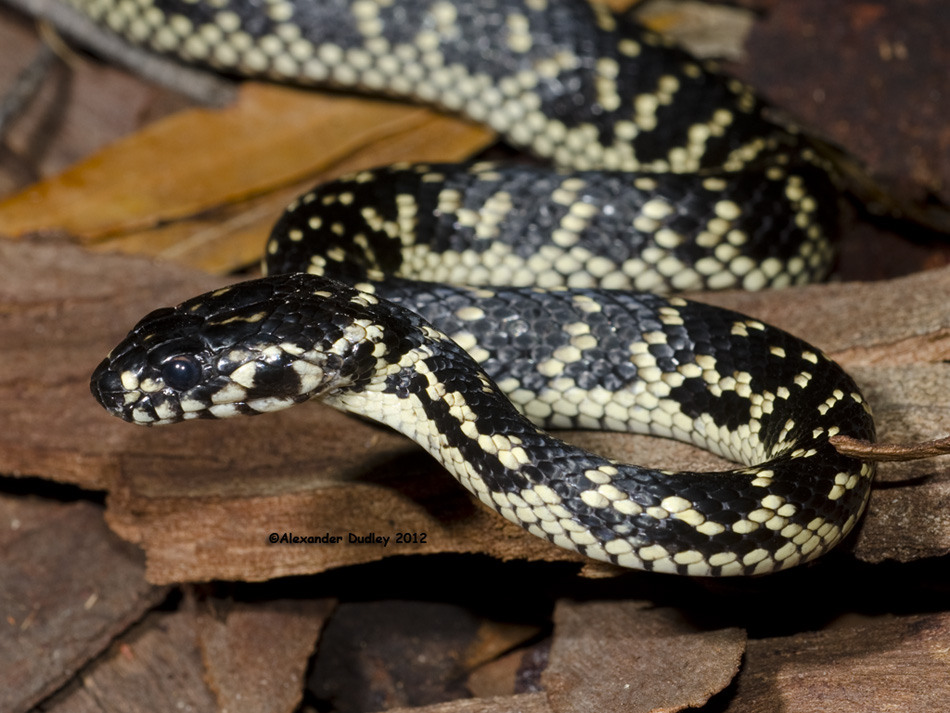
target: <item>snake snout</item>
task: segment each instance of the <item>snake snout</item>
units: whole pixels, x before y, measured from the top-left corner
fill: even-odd
[[[142,394],[138,389],[138,378],[133,375],[131,371],[125,371],[119,367],[111,356],[101,362],[92,375],[90,383],[90,391],[98,403],[109,413],[120,418],[125,421],[132,422],[139,420],[134,417],[135,409],[142,413]]]
[[[121,401],[124,389],[119,374],[111,369],[111,363],[109,359],[105,359],[98,366],[91,377],[90,386],[91,393],[100,405],[111,412],[115,412],[115,405]]]

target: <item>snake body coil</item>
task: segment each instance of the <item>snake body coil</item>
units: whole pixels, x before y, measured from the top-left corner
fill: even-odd
[[[231,286],[146,317],[93,374],[93,392],[104,407],[130,421],[148,424],[269,412],[313,397],[396,428],[422,445],[483,502],[536,535],[595,558],[631,567],[696,575],[726,575],[771,572],[813,558],[835,545],[855,522],[867,499],[873,469],[836,453],[828,435],[873,436],[873,428],[864,401],[850,379],[828,359],[791,336],[734,313],[675,298],[585,291],[534,293],[536,324],[548,327],[532,340],[543,345],[549,333],[568,335],[576,346],[557,348],[535,368],[561,374],[562,394],[551,388],[525,407],[542,421],[643,430],[688,440],[755,465],[724,473],[674,473],[621,464],[565,444],[529,423],[461,348],[413,312],[323,277],[296,273]],[[498,293],[495,309],[524,311],[530,292]],[[453,295],[468,296],[465,288],[435,288],[431,298],[453,310]],[[576,311],[587,316],[586,321],[550,322],[548,318]],[[572,358],[571,350],[599,353],[591,365]],[[473,306],[456,308],[464,320]],[[491,319],[491,297],[482,308]]]
[[[767,108],[741,83],[718,76],[621,15],[575,0],[415,0],[397,3],[369,0],[252,3],[163,0],[72,0],[94,17],[136,42],[231,72],[380,91],[438,105],[488,124],[561,168],[431,165],[362,172],[307,193],[287,208],[267,246],[267,278],[227,288],[147,316],[96,370],[91,388],[103,407],[129,421],[151,424],[270,411],[313,397],[388,424],[419,442],[483,502],[538,536],[594,558],[643,569],[697,575],[755,574],[783,569],[828,551],[853,527],[867,502],[874,466],[838,455],[827,439],[836,434],[872,439],[875,432],[867,405],[850,378],[816,349],[779,330],[729,311],[628,290],[780,286],[819,278],[828,270],[836,214],[834,170],[793,126],[770,122]],[[651,433],[689,441],[746,464],[725,473],[675,473],[622,464],[570,447],[538,427],[598,428]]]

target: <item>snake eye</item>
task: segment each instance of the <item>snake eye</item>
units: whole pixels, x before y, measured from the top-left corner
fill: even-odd
[[[182,355],[171,358],[163,364],[161,373],[164,383],[175,390],[182,391],[189,389],[197,385],[201,378],[202,372],[201,364],[194,356]]]

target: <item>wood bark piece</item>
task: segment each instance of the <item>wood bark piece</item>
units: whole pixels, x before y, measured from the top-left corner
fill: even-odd
[[[835,13],[824,0],[800,0],[796,2],[776,2],[754,28],[746,45],[747,59],[737,70],[741,78],[762,89],[775,105],[791,109],[801,122],[839,143],[867,162],[875,174],[894,177],[933,191],[946,202],[950,196],[950,168],[945,160],[948,143],[945,119],[950,107],[945,69],[950,59],[944,31],[950,22],[950,6],[940,0],[920,0],[910,4],[897,0],[835,3]]]
[[[90,261],[87,253],[69,246],[50,243],[26,244],[0,240],[0,334],[4,335],[1,355],[0,401],[5,405],[0,414],[0,473],[11,475],[35,475],[92,489],[107,489],[119,467],[120,453],[137,449],[127,433],[114,429],[110,418],[101,418],[87,383],[94,367],[140,317],[155,308],[157,298],[174,302],[222,284],[222,280],[147,261],[103,255]]]
[[[389,709],[386,713],[553,713],[544,693],[529,693],[510,696],[461,700],[419,707],[402,707]]]
[[[803,713],[868,713],[902,713],[906,711],[945,711],[950,694],[948,642],[950,638],[950,615],[944,612],[925,615],[874,618],[843,623],[818,632],[799,633],[792,636],[749,641],[743,667],[734,696],[724,710],[730,713],[770,713],[781,710]]]
[[[572,552],[554,550],[537,538],[523,538],[521,529],[477,505],[439,466],[404,439],[318,405],[299,413],[274,414],[273,431],[245,430],[227,431],[234,424],[204,423],[183,443],[168,429],[133,436],[143,456],[125,455],[112,490],[108,523],[121,535],[146,549],[150,581],[169,582],[232,579],[255,581],[378,560],[388,556],[445,552],[487,552],[499,558],[578,559]],[[407,542],[397,545],[395,538],[408,532]],[[306,542],[310,536],[327,540]]]
[[[784,329],[816,345],[844,366],[877,365],[885,366],[918,363],[937,363],[950,358],[950,267],[944,267],[882,282],[839,283],[801,287],[788,292],[743,292],[701,293],[702,301],[740,311]]]
[[[146,549],[150,582],[162,583],[220,578],[254,580],[305,573],[402,554],[437,552],[484,552],[503,559],[580,560],[576,555],[550,546],[477,504],[439,467],[404,438],[314,404],[263,417],[145,429],[120,422],[104,413],[88,394],[88,376],[101,358],[144,313],[222,284],[220,280],[138,259],[88,255],[73,247],[0,243],[0,327],[11,345],[0,353],[0,396],[9,408],[0,414],[0,472],[37,475],[110,491],[108,522],[118,533]],[[944,329],[948,269],[876,285],[835,285],[751,296],[707,296],[783,326],[796,325],[821,347],[846,353],[848,343],[860,341],[883,356],[888,345],[902,342],[904,333],[922,341]],[[874,492],[858,554],[872,559],[935,556],[948,552],[942,512],[949,488],[946,458],[916,463],[881,466],[882,480],[899,482]],[[924,352],[914,369],[874,365],[854,371],[878,413],[881,435],[923,440],[950,433],[950,417],[940,398],[950,390],[948,366],[938,362],[939,352]],[[568,437],[612,457],[666,467],[719,467],[717,460],[688,446],[648,438],[610,434],[572,434]],[[335,536],[340,542],[269,543],[271,536]],[[896,527],[913,511],[922,512],[926,527]],[[901,306],[890,321],[868,322],[859,315],[871,316]],[[410,543],[396,546],[396,533],[410,533]],[[368,536],[390,538],[390,542],[365,544]]]
[[[198,641],[204,663],[206,682],[215,694],[219,710],[231,713],[293,713],[302,699],[307,665],[325,621],[335,606],[335,601],[326,599],[275,599],[258,602],[237,602],[208,597],[198,603],[196,622]]]
[[[599,713],[603,711],[648,712],[672,712],[703,705],[711,696],[724,689],[738,672],[746,641],[745,632],[736,628],[702,632],[687,622],[681,613],[671,609],[657,609],[647,602],[628,601],[573,603],[561,601],[555,611],[555,629],[548,668],[542,673],[542,683],[555,713]]]
[[[874,516],[866,518],[859,529],[854,552],[861,560],[874,563],[888,560],[907,561],[950,554],[950,455],[910,462],[879,464],[876,486],[872,492],[869,510]],[[911,443],[950,433],[950,403],[947,399],[950,387],[950,363],[912,364],[888,368],[858,367],[851,369],[873,407],[881,442]]]
[[[35,498],[0,495],[0,587],[0,609],[4,631],[0,639],[0,710],[11,713],[28,710],[66,682],[73,674],[107,647],[111,640],[166,596],[166,589],[146,584],[141,554],[107,530],[102,519],[102,507],[86,502],[63,503]]]
[[[185,607],[173,612],[152,612],[114,644],[107,655],[93,663],[74,684],[45,704],[43,710],[49,713],[164,713],[187,710],[191,713],[221,713],[211,691],[202,679],[203,667],[196,639],[195,617],[190,608]]]

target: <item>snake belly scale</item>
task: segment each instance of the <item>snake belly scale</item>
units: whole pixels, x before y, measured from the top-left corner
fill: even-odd
[[[132,41],[192,61],[237,73],[370,90],[427,102],[487,123],[558,168],[463,165],[404,166],[358,173],[299,197],[276,225],[266,250],[267,277],[220,290],[146,316],[93,374],[92,392],[106,409],[131,422],[150,424],[268,412],[313,398],[392,426],[420,443],[481,501],[537,536],[596,559],[647,570],[706,576],[771,573],[814,558],[837,544],[857,522],[869,497],[873,465],[839,455],[827,440],[835,434],[874,439],[870,409],[851,379],[815,347],[748,317],[681,299],[633,290],[784,286],[822,277],[829,268],[838,183],[833,164],[789,122],[774,122],[767,107],[743,84],[720,76],[625,17],[579,0],[351,0],[289,1],[72,0],[78,7]],[[659,434],[697,444],[744,464],[723,473],[678,473],[622,464],[570,446],[540,430],[564,426]]]

